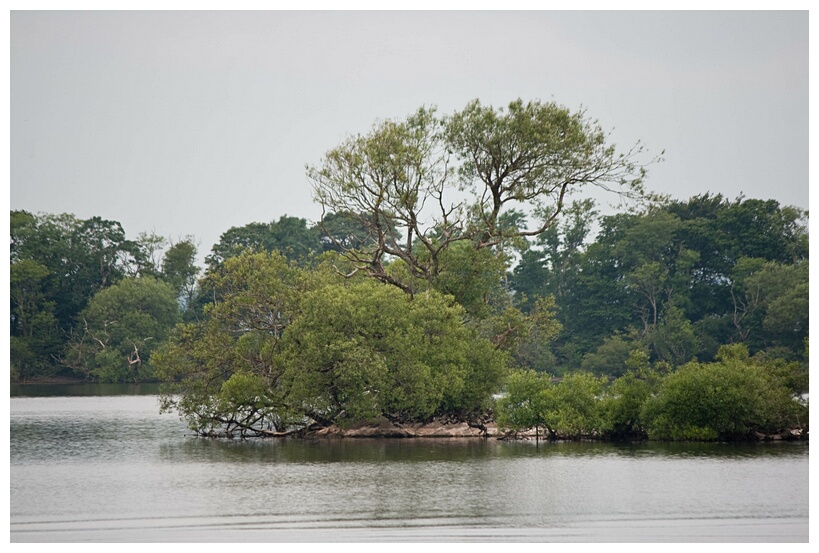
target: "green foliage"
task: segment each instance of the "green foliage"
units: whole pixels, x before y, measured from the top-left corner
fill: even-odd
[[[227,259],[238,255],[244,251],[249,250],[256,253],[277,251],[288,258],[302,264],[306,263],[311,254],[321,251],[318,229],[309,228],[305,219],[283,215],[279,220],[268,223],[250,223],[241,227],[233,227],[221,235],[219,242],[213,246],[212,253],[205,259],[212,271]]]
[[[508,303],[500,305],[495,313],[478,322],[477,326],[481,334],[490,339],[497,348],[515,354],[521,345],[530,339],[534,332],[538,333],[547,343],[559,333],[561,327],[554,317],[554,301],[552,297],[538,299],[531,312],[527,314]]]
[[[278,428],[282,426],[284,421],[276,397],[271,397],[268,385],[264,378],[250,373],[238,372],[233,374],[222,385],[218,393],[212,398],[212,411],[209,415],[210,421],[222,424],[226,435],[231,436],[237,431],[244,437],[248,432],[254,435],[257,428]]]
[[[809,295],[808,276],[808,262],[802,262],[791,265],[769,262],[758,271],[747,278],[744,284],[758,302],[758,307],[762,325],[761,330],[768,345],[789,347],[793,349],[799,348],[808,334]]]
[[[282,353],[287,365],[285,377],[290,388],[290,401],[301,406],[308,415],[317,420],[328,422],[341,418],[361,419],[383,414],[398,420],[424,420],[439,412],[463,413],[480,408],[488,403],[491,393],[498,387],[504,364],[503,357],[469,331],[461,322],[462,310],[445,297],[430,291],[410,299],[397,289],[368,281],[326,286],[304,295],[301,315],[287,331]]]
[[[518,369],[510,372],[505,384],[505,393],[497,400],[496,407],[497,422],[499,426],[516,430],[522,430],[541,427],[545,424],[544,416],[546,409],[546,392],[552,385],[548,374],[540,373],[530,370]]]
[[[578,277],[579,262],[582,257],[593,222],[598,213],[594,208],[594,202],[589,199],[574,202],[564,211],[562,223],[553,225],[536,237],[535,243],[521,253],[521,261],[514,267],[511,277],[512,288],[530,298],[551,295],[563,303]],[[524,306],[528,307],[528,302],[523,302]]]
[[[488,411],[510,364],[538,371],[514,370],[497,405],[499,421],[513,429],[544,428],[550,437],[607,436],[612,438],[725,439],[778,429],[804,416],[806,407],[790,398],[808,390],[807,351],[809,288],[807,212],[770,201],[702,195],[683,202],[653,197],[645,192],[641,145],[619,153],[596,122],[555,103],[514,101],[499,109],[474,101],[461,110],[441,117],[434,108],[422,108],[402,120],[378,122],[367,134],[351,136],[307,171],[324,217],[315,227],[295,216],[228,229],[211,251],[208,271],[198,282],[193,239],[171,244],[158,264],[166,239],[146,232],[129,241],[118,222],[13,211],[10,217],[11,374],[18,379],[49,375],[66,366],[89,378],[118,381],[160,378],[173,383],[163,396],[163,408],[178,409],[198,433],[279,433],[310,422],[341,424],[383,416],[399,421],[426,420],[438,414],[469,418]],[[619,191],[621,198],[651,200],[636,208],[600,219],[591,199],[568,202],[568,196],[590,185]],[[186,308],[185,321],[164,336],[179,317],[179,304]],[[594,374],[618,377],[609,387]],[[546,371],[564,376],[554,382]]]
[[[175,243],[164,253],[161,276],[174,287],[184,309],[192,306],[196,288],[196,279],[200,269],[195,265],[197,250],[192,238],[188,237],[184,240]]]
[[[11,325],[10,347],[12,376],[18,379],[29,379],[53,374],[56,368],[51,361],[51,356],[57,355],[62,345],[61,335],[54,312],[55,308],[54,302],[48,300],[47,279],[50,273],[43,264],[29,259],[22,259],[10,265]]]
[[[529,336],[521,340],[517,348],[513,353],[514,360],[517,366],[531,368],[538,372],[545,372],[554,373],[557,361],[556,355],[552,351],[552,345],[558,333],[553,333],[535,326],[530,332]]]
[[[469,242],[456,242],[440,253],[438,274],[431,283],[440,292],[454,296],[455,300],[472,316],[479,319],[484,318],[490,313],[489,298],[490,292],[499,290],[505,265],[503,260],[488,249],[476,250]]]
[[[530,244],[513,273],[511,283],[517,292],[529,295],[539,290],[552,291],[556,301],[556,315],[564,330],[553,344],[557,372],[576,368],[587,354],[587,368],[600,370],[602,360],[595,351],[608,337],[637,333],[636,338],[650,348],[652,360],[678,365],[693,359],[713,360],[721,343],[744,342],[755,352],[784,346],[798,358],[808,326],[807,214],[795,208],[781,207],[776,202],[740,199],[730,202],[719,196],[703,195],[684,202],[664,201],[632,211],[605,217],[599,220],[600,231],[593,243],[578,245],[569,236],[585,236],[583,230],[593,226],[594,213],[588,205],[567,210],[563,228],[551,227]]]
[[[421,108],[403,120],[377,123],[368,134],[353,136],[326,154],[318,166],[307,166],[316,199],[325,212],[354,214],[371,241],[361,247],[343,247],[339,249],[361,272],[412,293],[412,288],[393,278],[385,268],[389,257],[401,259],[412,277],[433,281],[442,273],[444,252],[462,241],[479,250],[486,248],[503,252],[524,247],[523,237],[543,234],[563,211],[566,195],[586,186],[616,187],[626,194],[641,195],[645,168],[636,161],[643,149],[638,145],[625,153],[617,153],[614,146],[606,144],[606,134],[582,112],[574,113],[554,103],[512,101],[507,108],[486,107],[475,100],[459,112],[439,118],[434,108]],[[523,210],[532,212],[537,220],[533,228],[525,228]],[[455,186],[472,192],[472,198],[462,202],[454,191]],[[455,166],[461,182],[454,180]]]
[[[188,323],[177,325],[169,334],[167,341],[152,354],[152,362],[160,379],[172,383],[167,385],[160,397],[163,411],[178,411],[192,430],[205,434],[213,432],[215,426],[221,427],[224,416],[223,404],[216,402],[222,386],[233,374],[248,371],[248,364],[235,348],[235,338],[226,332],[222,332],[216,320],[210,320],[204,323]]]
[[[79,316],[79,329],[67,347],[64,363],[83,376],[106,382],[144,381],[154,378],[150,357],[157,344],[161,343],[170,328],[180,320],[179,309],[172,286],[151,277],[125,278],[119,283],[98,292]]]
[[[672,304],[666,307],[661,320],[653,334],[652,341],[657,359],[668,363],[673,366],[678,366],[692,359],[700,348],[700,343],[691,323],[684,315],[683,311]]]
[[[466,416],[487,408],[505,370],[506,356],[463,324],[464,310],[450,298],[430,289],[411,298],[394,287],[363,279],[340,281],[323,262],[310,271],[293,266],[278,254],[243,254],[227,260],[205,279],[215,299],[201,323],[178,326],[165,346],[153,356],[161,377],[179,381],[164,394],[166,408],[178,408],[193,429],[207,434],[225,420],[225,403],[217,403],[216,397],[228,397],[221,390],[237,374],[253,375],[266,383],[264,409],[257,413],[244,403],[234,409],[233,420],[248,421],[260,416],[281,431],[289,423],[311,420],[327,425],[386,416],[395,420],[425,420],[439,413]]]
[[[317,226],[320,233],[319,238],[323,251],[334,251],[339,253],[344,251],[361,249],[371,244],[372,240],[366,226],[362,225],[360,217],[353,213],[347,212],[326,213]]]
[[[17,378],[27,379],[52,375],[61,369],[58,361],[80,313],[94,294],[130,276],[156,274],[150,260],[151,248],[158,243],[155,237],[138,241],[127,240],[120,223],[98,217],[82,220],[68,214],[54,215],[46,214],[36,215],[23,211],[12,211],[10,215],[12,296],[11,342],[11,365]]]
[[[754,438],[753,432],[770,434],[790,428],[803,428],[807,421],[807,405],[796,399],[786,383],[794,367],[766,356],[749,357],[747,348],[742,344],[721,347],[716,363],[688,363],[670,374],[661,362],[651,368],[646,350],[634,349],[626,362],[627,372],[607,386],[605,378],[597,378],[588,373],[574,373],[555,381],[547,375],[528,370],[514,370],[506,381],[505,394],[497,401],[498,424],[515,430],[545,428],[550,438],[602,437],[615,440],[653,439],[674,440],[728,440]]]
[[[446,155],[440,142],[440,121],[436,118],[434,109],[421,108],[403,121],[384,121],[374,126],[370,133],[349,138],[325,155],[320,165],[307,167],[308,176],[313,183],[314,199],[321,204],[323,212],[355,215],[360,228],[364,228],[369,240],[360,246],[356,244],[340,248],[341,254],[351,262],[356,270],[411,293],[411,289],[391,276],[386,269],[390,257],[400,259],[411,277],[429,280],[437,276],[438,255],[454,240],[463,240],[458,210],[442,201],[449,171],[446,167]],[[435,214],[429,212],[439,207],[435,223],[425,225]]]
[[[162,395],[163,409],[178,410],[192,429],[202,433],[214,432],[217,427],[230,428],[226,416],[227,410],[232,412],[231,420],[268,424],[281,431],[296,417],[284,400],[284,392],[279,386],[284,368],[279,354],[282,335],[299,311],[299,299],[321,275],[310,276],[303,270],[291,264],[280,253],[244,253],[228,259],[204,279],[203,285],[215,301],[206,308],[201,322],[179,325],[171,332],[167,341],[152,357],[159,378],[173,382]],[[225,398],[233,397],[228,393],[222,394],[222,387],[236,374],[251,375],[256,383],[265,382],[264,410],[245,402],[227,409]]]
[[[158,256],[162,249],[167,246],[168,241],[165,238],[154,233],[141,232],[137,237],[136,243],[137,259],[136,275],[143,276],[151,276],[157,278],[161,277]]]
[[[650,366],[648,353],[644,350],[636,349],[631,351],[626,363],[628,370],[624,375],[618,378],[606,389],[601,406],[604,421],[602,427],[603,435],[614,440],[641,439],[646,437],[646,423],[643,417],[643,409],[646,402],[656,394],[662,379],[658,371]]]
[[[761,366],[784,385],[795,396],[800,396],[809,392],[809,360],[807,338],[805,338],[805,350],[802,356],[795,356],[793,351],[788,348],[772,348],[759,352],[753,356],[753,362]]]
[[[600,398],[605,380],[586,373],[577,373],[565,376],[555,384],[549,375],[528,370],[517,370],[510,373],[505,386],[505,393],[497,402],[498,425],[517,430],[546,428],[549,438],[578,438],[582,436],[591,436],[598,433],[603,424]]]
[[[383,397],[389,395],[386,363],[382,343],[385,336],[392,337],[394,319],[391,305],[379,306],[378,300],[367,293],[357,293],[359,284],[354,284],[354,290],[336,285],[309,292],[303,297],[302,312],[288,331],[283,344],[286,367],[284,378],[288,391],[289,401],[314,419],[326,423],[333,422],[344,410],[352,418],[370,418],[380,414]]]
[[[548,228],[562,208],[566,192],[588,185],[621,185],[628,192],[641,193],[645,170],[635,162],[635,157],[643,151],[639,144],[626,153],[617,153],[615,147],[606,143],[606,135],[596,122],[589,120],[584,112],[572,112],[564,106],[536,101],[525,103],[519,99],[500,109],[481,105],[478,100],[472,101],[462,110],[445,119],[445,139],[447,146],[456,152],[461,162],[459,169],[463,188],[471,189],[477,201],[472,208],[476,220],[481,222],[481,241],[494,240],[503,235],[503,229],[498,228],[500,209],[518,202],[542,217],[532,235],[540,234]]]
[[[103,220],[97,217],[87,220],[80,220],[69,214],[36,216],[23,212],[12,212],[11,253],[13,263],[24,260],[32,260],[46,267],[48,271],[48,277],[43,283],[48,297],[55,302],[55,314],[62,329],[67,330],[73,325],[75,317],[95,292],[119,280],[127,273],[135,271],[134,260],[135,244],[126,240],[119,223]]]
[[[579,372],[564,376],[556,385],[546,390],[546,400],[547,408],[544,414],[544,425],[554,434],[564,437],[574,437],[593,436],[598,435],[603,424],[600,398],[606,379],[602,377],[595,377],[589,373]]]
[[[581,366],[583,370],[591,372],[598,375],[605,375],[619,376],[626,372],[626,365],[634,348],[641,346],[630,339],[619,334],[616,334],[604,339],[603,343],[594,351],[586,354],[583,358]]]
[[[792,426],[798,426],[799,404],[793,400],[790,391],[765,366],[755,363],[749,358],[747,348],[743,344],[721,347],[715,363],[688,363],[665,378],[656,397],[651,398],[645,405],[642,416],[647,422],[648,436],[654,439],[684,440],[689,439],[732,439],[748,437],[754,431],[771,433]]]

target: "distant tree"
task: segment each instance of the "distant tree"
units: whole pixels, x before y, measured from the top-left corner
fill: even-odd
[[[751,290],[756,290],[761,304],[762,316],[762,331],[767,346],[779,346],[789,348],[793,351],[798,351],[808,337],[809,323],[809,265],[806,261],[790,265],[768,262],[758,271],[746,279],[745,286]]]
[[[580,260],[593,224],[598,214],[591,199],[573,202],[564,212],[564,217],[561,225],[552,225],[536,238],[533,244],[522,252],[520,262],[515,266],[511,276],[512,287],[518,292],[529,297],[553,295],[559,304],[564,303],[567,295],[571,293],[580,265]]]
[[[577,249],[565,237],[569,228],[584,229],[582,210],[565,210],[564,227],[550,227],[525,251],[510,280],[516,292],[528,295],[537,290],[554,291],[557,317],[564,330],[552,345],[558,372],[576,368],[587,353],[592,363],[593,353],[609,336],[637,331],[639,340],[649,346],[653,360],[681,364],[693,358],[712,360],[721,344],[740,341],[747,342],[753,352],[772,347],[792,348],[794,358],[799,356],[807,322],[805,274],[783,268],[802,265],[807,256],[807,214],[798,209],[779,206],[778,202],[740,199],[729,202],[721,196],[697,196],[686,202],[662,201],[631,211],[601,218],[599,235],[588,245]],[[791,290],[769,316],[768,303],[785,289]],[[783,267],[780,279],[767,277],[775,272],[772,265],[763,271],[767,262]],[[788,285],[774,285],[774,280]]]
[[[32,259],[44,265],[49,269],[48,285],[55,303],[55,313],[61,326],[66,329],[72,325],[74,316],[82,309],[93,294],[117,282],[125,276],[136,273],[139,251],[136,243],[126,239],[124,231],[118,222],[95,217],[85,220],[78,219],[68,214],[14,218],[15,222],[25,219],[25,223],[12,229],[13,255],[16,259]]]
[[[63,363],[85,377],[106,382],[128,382],[150,380],[156,378],[150,361],[151,352],[164,340],[168,330],[180,320],[179,307],[173,290],[170,285],[150,277],[126,279],[97,293],[79,316],[74,336],[67,347]]]
[[[58,370],[54,363],[62,344],[62,338],[54,312],[54,302],[50,301],[46,283],[49,272],[45,265],[30,259],[23,259],[11,264],[10,269],[11,315],[11,330],[10,343],[12,376],[16,379],[29,379],[52,374]]]
[[[530,335],[521,340],[517,348],[513,353],[513,357],[517,366],[532,369],[538,372],[547,372],[554,375],[557,371],[557,360],[555,355],[552,350],[553,344],[559,333],[553,334],[535,326],[530,332]]]
[[[652,335],[651,342],[658,360],[667,362],[673,366],[678,366],[692,359],[700,348],[700,342],[694,331],[693,326],[688,319],[686,319],[682,310],[672,304],[666,307],[663,317]]]
[[[742,257],[737,263],[732,273],[733,320],[739,340],[748,342],[755,351],[767,347],[787,347],[799,351],[808,334],[808,318],[809,314],[808,263],[802,262],[791,265],[765,261],[764,259]]]
[[[34,215],[24,211],[12,211],[10,215],[11,261],[12,284],[11,363],[16,377],[27,379],[54,374],[61,369],[57,362],[76,321],[76,317],[94,294],[118,282],[127,275],[136,275],[146,266],[144,254],[138,243],[127,239],[120,223],[95,217],[83,221],[69,214],[54,215],[48,214]]]
[[[211,270],[229,258],[236,256],[246,249],[257,253],[277,251],[294,261],[305,263],[310,254],[321,251],[318,229],[309,228],[305,219],[283,215],[276,221],[268,223],[250,223],[241,227],[234,227],[223,233],[218,243],[213,246],[211,254],[205,258]]]
[[[80,221],[78,226],[74,228],[70,239],[78,246],[76,253],[84,256],[80,260],[83,264],[81,268],[88,271],[87,278],[96,286],[96,290],[100,290],[115,283],[126,275],[132,276],[138,273],[141,258],[139,245],[135,242],[126,239],[125,233],[120,223],[116,221],[106,220],[99,217],[93,217],[89,219]]]
[[[741,258],[756,258],[788,264],[808,258],[807,212],[791,207],[782,207],[775,201],[738,198],[732,202],[719,195],[707,195],[693,197],[685,202],[670,202],[666,208],[683,222],[677,237],[686,247],[698,252],[699,258],[693,267],[689,304],[685,306],[686,314],[693,323],[717,315],[724,316],[726,325],[731,328],[732,299],[731,295],[732,275]]]
[[[10,287],[12,307],[11,313],[12,333],[20,336],[31,337],[35,334],[36,330],[34,321],[38,314],[44,311],[53,311],[53,303],[47,303],[42,283],[49,274],[48,268],[42,264],[30,259],[25,259],[12,264],[10,268]]]
[[[635,349],[644,350],[645,346],[631,337],[615,334],[604,339],[603,343],[592,352],[587,353],[583,358],[581,369],[599,375],[621,376],[626,371],[627,363]]]
[[[196,289],[196,280],[200,269],[195,265],[197,250],[192,237],[188,237],[171,245],[164,255],[161,270],[162,277],[171,284],[176,291],[184,310],[193,305]]]
[[[319,238],[323,251],[334,251],[339,252],[360,249],[366,245],[371,245],[372,239],[366,226],[361,224],[360,217],[355,214],[347,212],[325,213],[320,222],[313,227],[319,232]]]
[[[743,256],[762,258],[767,260],[788,263],[807,258],[807,231],[804,225],[805,212],[793,207],[783,207],[775,200],[746,199],[741,197],[717,213],[717,222],[721,230],[725,233],[727,250],[733,259]]]
[[[159,256],[161,252],[168,244],[168,240],[152,232],[142,232],[137,236],[136,245],[136,259],[137,261],[136,274],[140,276],[147,276],[158,277],[160,272]]]

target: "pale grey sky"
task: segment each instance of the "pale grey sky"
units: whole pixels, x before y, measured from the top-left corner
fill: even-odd
[[[665,161],[649,170],[648,188],[681,199],[707,192],[767,199],[808,209],[808,12],[473,12],[16,12],[10,16],[10,202],[11,208],[119,220],[131,238],[146,230],[176,239],[191,233],[200,241],[200,259],[229,227],[274,220],[285,214],[314,220],[319,216],[304,169],[350,134],[368,131],[377,119],[402,118],[422,105],[437,105],[443,113],[460,109],[473,98],[498,107],[516,98],[556,101],[573,109],[585,107],[624,149],[639,139],[655,154],[665,149]]]

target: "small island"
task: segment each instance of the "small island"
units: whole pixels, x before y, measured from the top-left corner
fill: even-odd
[[[101,382],[164,381],[161,410],[178,412],[198,435],[232,437],[387,437],[464,436],[546,440],[771,440],[808,438],[808,213],[773,201],[705,195],[682,200],[656,196],[646,189],[647,168],[661,160],[637,144],[622,151],[607,142],[607,134],[591,118],[554,103],[516,100],[499,109],[474,101],[449,115],[425,106],[402,120],[379,121],[368,133],[349,137],[306,171],[323,216],[313,226],[296,216],[229,229],[213,247],[201,277],[193,237],[173,242],[145,233],[129,241],[117,221],[11,211],[11,353],[12,381],[71,376]],[[603,216],[585,191],[606,190],[624,206],[618,213]]]

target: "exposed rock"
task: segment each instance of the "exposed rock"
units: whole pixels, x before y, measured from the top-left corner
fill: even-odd
[[[771,441],[794,440],[807,440],[808,437],[806,432],[799,428],[793,428],[789,429],[786,429],[779,433],[775,434],[764,434],[760,432],[755,432],[753,433],[756,438],[761,441]]]
[[[427,423],[415,423],[403,425],[384,419],[363,423],[344,428],[334,425],[307,433],[310,437],[347,438],[363,437],[368,438],[377,437],[384,438],[435,437],[497,437],[502,435],[494,422],[482,424],[481,428],[476,425],[471,426],[466,422],[445,422],[437,420]]]
[[[332,425],[328,427],[312,428],[301,433],[304,437],[319,438],[439,438],[450,437],[456,438],[479,437],[486,437],[510,440],[536,440],[536,429],[516,431],[505,429],[499,429],[495,422],[485,421],[471,423],[447,419],[436,419],[427,423],[414,423],[406,424],[394,423],[384,417],[376,420],[343,427]],[[759,441],[807,440],[807,433],[799,429],[789,429],[777,434],[765,434],[755,431],[753,434]],[[537,437],[543,441],[549,441],[548,432],[540,428]],[[575,437],[558,435],[553,437],[559,439],[578,439]],[[598,436],[591,436],[587,439],[594,440]]]
[[[792,439],[801,439],[802,437],[802,429],[797,428],[787,429],[788,436]]]
[[[411,426],[415,437],[473,437],[498,436],[497,426],[493,423],[485,424],[486,432],[477,427],[468,425],[466,422],[450,423],[445,423],[435,421],[425,424],[416,424]]]

